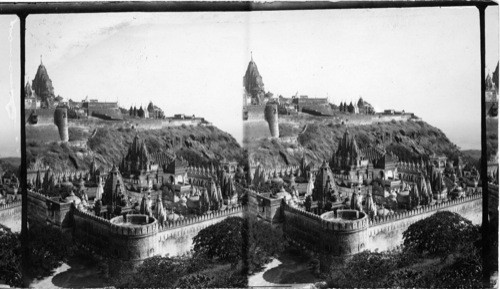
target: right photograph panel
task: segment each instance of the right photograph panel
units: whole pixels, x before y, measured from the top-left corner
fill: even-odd
[[[482,214],[482,181],[489,183],[491,247],[497,257],[498,195],[497,108],[498,104],[498,11],[486,9],[486,67],[488,147],[488,180],[480,179],[481,148],[481,67],[479,13],[477,8],[420,8],[320,11],[257,12],[250,15],[248,62],[243,78],[244,93],[243,102],[244,133],[243,142],[249,157],[248,203],[250,211],[279,230],[287,241],[284,249],[260,273],[249,276],[249,286],[262,286],[318,283],[328,287],[429,287],[482,286],[481,232]],[[491,268],[498,268],[496,261],[492,260]]]

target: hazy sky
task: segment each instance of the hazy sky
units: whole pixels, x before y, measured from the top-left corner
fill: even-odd
[[[16,156],[20,157],[20,115],[19,111],[20,101],[20,52],[19,21],[17,16],[0,15],[0,96],[2,103],[0,110],[0,127],[2,134],[0,138],[0,157],[7,157]]]
[[[478,9],[474,8],[426,8],[420,9],[327,10],[236,13],[148,13],[49,15],[28,16],[26,38],[26,70],[28,79],[33,80],[42,55],[57,94],[67,99],[80,100],[86,97],[109,101],[119,101],[121,106],[144,105],[151,101],[163,108],[167,115],[183,113],[203,116],[241,141],[242,135],[241,107],[242,103],[242,80],[252,51],[267,90],[289,97],[297,92],[314,97],[329,97],[331,102],[356,101],[361,96],[378,109],[391,108],[413,112],[444,131],[450,139],[464,149],[480,148],[480,69]],[[493,71],[498,58],[498,12],[490,7],[486,12],[487,28],[487,70]]]

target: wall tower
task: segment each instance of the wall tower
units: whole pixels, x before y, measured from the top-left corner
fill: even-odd
[[[54,123],[58,128],[61,141],[66,142],[70,141],[69,140],[68,124],[67,109],[66,107],[57,107],[54,112]]]
[[[276,103],[270,103],[268,102],[265,108],[265,118],[268,123],[271,135],[271,137],[275,138],[279,138],[279,132],[278,111],[278,107]]]

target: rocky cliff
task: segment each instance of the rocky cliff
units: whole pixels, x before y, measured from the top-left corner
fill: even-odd
[[[452,160],[462,154],[457,146],[450,141],[442,131],[422,121],[394,121],[377,124],[352,126],[348,127],[321,119],[315,120],[310,118],[301,123],[280,123],[280,130],[282,138],[280,140],[262,139],[246,144],[249,152],[250,163],[259,163],[265,166],[290,165],[299,165],[303,154],[308,161],[312,161],[318,164],[325,160],[329,160],[332,154],[337,148],[340,140],[346,129],[354,136],[360,148],[364,149],[379,144],[383,145],[388,152],[392,152],[405,161],[417,161],[421,158],[425,159],[434,153],[438,155],[445,155]]]
[[[192,165],[208,165],[212,163],[217,163],[223,159],[237,161],[243,165],[245,159],[243,150],[233,137],[229,134],[211,126],[194,126],[174,127],[152,130],[136,130],[120,126],[115,124],[88,130],[77,127],[70,127],[70,142],[66,144],[55,142],[37,142],[27,133],[27,157],[28,163],[40,159],[56,171],[69,169],[74,170],[80,170],[88,168],[93,158],[97,159],[97,163],[109,169],[114,164],[118,165],[136,135],[145,141],[150,154],[168,150],[185,159]]]

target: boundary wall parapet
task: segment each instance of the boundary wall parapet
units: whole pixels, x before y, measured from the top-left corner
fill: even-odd
[[[19,201],[10,202],[12,203],[2,204],[0,206],[0,211],[5,210],[6,210],[17,207],[22,205],[22,201],[18,200]]]
[[[240,213],[245,209],[244,206],[239,205],[223,211],[216,211],[207,213],[202,215],[171,222],[166,221],[163,225],[158,223],[158,231],[160,232],[165,231],[176,228],[183,227],[213,219],[221,218]]]
[[[158,233],[158,222],[155,218],[144,215],[126,215],[127,220],[134,218],[143,218],[148,220],[153,219],[153,222],[146,224],[142,225],[124,226],[119,223],[113,223],[113,219],[118,218],[123,218],[123,216],[116,217],[109,221],[110,225],[110,229],[111,233],[118,235],[133,236],[142,236],[154,234]]]
[[[366,213],[354,210],[337,210],[337,212],[328,212],[320,216],[322,229],[325,229],[335,231],[355,231],[367,229],[369,226],[369,222],[368,217]],[[342,213],[351,213],[356,212],[357,218],[352,220],[343,218],[341,219]],[[329,220],[324,217],[328,216],[332,216],[337,218]]]
[[[474,193],[474,194],[457,199],[447,201],[431,205],[424,206],[407,211],[397,213],[389,215],[383,216],[376,216],[371,220],[369,222],[370,226],[374,226],[399,220],[413,216],[430,212],[454,206],[477,200],[482,198],[482,193]]]

